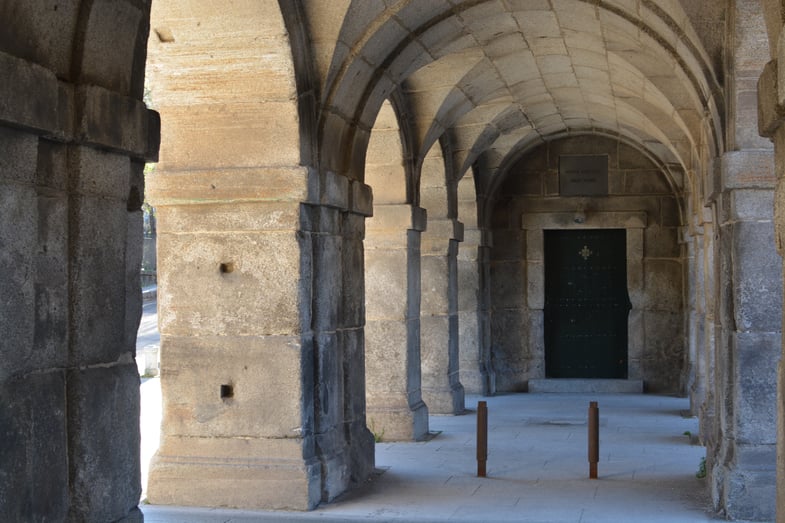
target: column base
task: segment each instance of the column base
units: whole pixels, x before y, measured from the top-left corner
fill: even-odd
[[[321,464],[315,459],[307,461],[302,459],[302,440],[297,438],[276,440],[257,440],[234,438],[165,437],[161,448],[152,460],[148,484],[148,500],[150,504],[253,509],[311,510],[321,502]]]
[[[463,387],[460,383],[449,388],[430,389],[423,387],[422,391],[423,399],[427,406],[430,414],[435,415],[458,415],[463,414],[465,410],[464,391]]]
[[[419,402],[415,407],[407,408],[400,408],[368,407],[366,416],[369,429],[373,432],[376,441],[420,441],[426,439],[429,433],[428,416],[428,409],[424,402]]]

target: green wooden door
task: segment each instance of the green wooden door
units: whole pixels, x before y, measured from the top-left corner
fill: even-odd
[[[550,378],[627,378],[627,318],[631,307],[626,286],[626,231],[613,229],[589,230],[545,231],[545,333],[546,375]]]

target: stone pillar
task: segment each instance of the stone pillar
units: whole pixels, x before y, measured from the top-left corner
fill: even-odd
[[[493,365],[492,354],[491,301],[491,253],[493,246],[490,231],[485,230],[481,232],[482,238],[478,251],[479,282],[478,315],[478,337],[480,361],[480,370],[482,378],[482,395],[492,395],[496,393],[496,373]]]
[[[699,407],[705,399],[705,379],[703,374],[705,370],[705,363],[702,359],[701,343],[703,326],[702,307],[702,266],[700,262],[702,255],[702,229],[695,226],[686,243],[687,253],[686,266],[687,274],[685,279],[687,295],[687,315],[688,319],[687,330],[687,346],[685,365],[687,381],[685,385],[690,399],[690,409],[693,414],[697,414]]]
[[[326,195],[322,204],[299,204],[306,199],[308,168],[280,168],[235,169],[230,180],[214,172],[158,172],[153,191],[158,212],[160,332],[163,415],[161,445],[151,467],[147,496],[152,503],[250,508],[309,509],[342,493],[353,483],[362,483],[373,470],[373,440],[365,427],[364,406],[363,329],[362,242],[365,215],[370,213],[370,189],[330,173],[321,180]],[[274,186],[277,200],[260,197]]]
[[[140,491],[139,379],[133,359],[142,303],[139,275],[142,251],[143,164],[157,156],[159,117],[141,102],[148,12],[138,2],[94,2],[79,9],[43,10],[38,2],[18,2],[11,8],[0,50],[0,206],[0,376],[0,521],[142,521],[138,506]]]
[[[709,454],[709,460],[712,494],[716,507],[734,519],[764,520],[774,518],[776,434],[776,367],[780,358],[782,283],[780,263],[774,247],[773,202],[773,155],[767,151],[727,152],[722,159],[722,192],[717,203],[720,244],[720,294],[720,329],[716,363],[717,442]]]
[[[363,242],[365,230],[365,220],[372,208],[370,187],[329,174],[323,177],[331,195],[344,195],[337,198],[321,198],[322,205],[303,205],[302,232],[303,277],[311,284],[300,290],[307,294],[311,288],[311,311],[302,310],[305,349],[302,369],[308,369],[313,364],[311,379],[315,389],[304,407],[307,415],[313,411],[313,423],[307,422],[304,432],[306,453],[312,450],[321,462],[322,501],[331,501],[352,486],[364,483],[374,471],[374,439],[366,424],[365,359],[363,324],[365,319]],[[310,323],[310,332],[305,331]]]
[[[785,188],[785,126],[782,125],[785,120],[785,72],[778,66],[778,62],[785,59],[785,45],[783,45],[783,34],[780,16],[774,16],[773,23],[778,24],[769,30],[769,34],[774,34],[773,43],[779,35],[779,44],[776,54],[777,58],[766,65],[758,83],[758,125],[760,134],[773,139],[775,151],[775,163],[776,189],[774,195],[774,228],[775,244],[780,256],[785,255]],[[785,523],[785,359],[780,351],[780,358],[777,383],[776,414],[777,446],[776,469],[777,484],[776,505],[777,523]],[[780,3],[774,8],[774,2],[767,2],[767,6],[778,13],[783,9]],[[781,282],[785,272],[780,260],[777,278]]]
[[[457,415],[464,412],[464,391],[459,374],[459,339],[457,254],[463,234],[463,224],[455,220],[429,220],[427,231],[422,234],[422,275],[423,289],[421,311],[422,396],[431,414]]]
[[[703,319],[703,340],[701,348],[702,354],[701,361],[705,362],[705,378],[704,393],[705,397],[698,410],[700,432],[702,441],[707,448],[711,448],[716,445],[717,433],[716,423],[717,403],[716,368],[719,326],[719,301],[718,292],[719,268],[715,260],[719,259],[718,250],[718,234],[715,221],[704,223],[703,246],[703,266],[705,301],[705,313]]]
[[[423,209],[404,204],[374,205],[374,215],[367,223],[365,258],[366,322],[365,332],[367,409],[368,426],[379,440],[420,440],[428,434],[428,410],[422,399],[421,382],[420,319],[421,279],[420,245],[421,233],[426,227],[426,214]]]
[[[300,293],[308,279],[303,274],[312,247],[299,237],[300,210],[298,200],[305,200],[305,168],[237,170],[228,184],[217,173],[157,172],[152,192],[158,215],[158,295],[163,413],[161,445],[149,472],[148,499],[155,504],[306,509],[315,506],[321,498],[320,482],[321,468],[311,441],[304,439],[313,421],[312,406],[314,379],[312,366],[314,346],[301,334],[301,311],[310,305]],[[263,189],[263,181],[272,178],[288,182],[291,201],[285,201],[285,191],[278,191],[279,201],[253,201],[253,194]],[[216,191],[220,191],[222,198],[211,202]]]
[[[477,205],[472,174],[467,172],[458,184],[458,215],[464,224],[463,240],[457,253],[458,292],[459,356],[460,381],[466,392],[473,394],[482,394],[484,380],[482,375],[480,354],[481,338],[479,323],[479,266],[478,259],[481,234],[477,226]]]

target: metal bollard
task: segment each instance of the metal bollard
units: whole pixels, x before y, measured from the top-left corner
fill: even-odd
[[[590,467],[589,479],[598,479],[599,445],[599,410],[597,401],[592,401],[589,406],[588,413],[588,459]]]
[[[477,477],[486,477],[486,466],[488,451],[488,436],[487,438],[488,427],[487,403],[479,400],[477,410]]]

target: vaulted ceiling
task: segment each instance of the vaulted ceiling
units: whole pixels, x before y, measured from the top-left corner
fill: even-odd
[[[689,14],[678,0],[357,0],[350,2],[304,2],[321,82],[322,130],[329,133],[329,121],[336,118],[369,130],[380,105],[396,87],[404,92],[416,136],[414,152],[421,160],[438,139],[449,137],[460,176],[480,157],[492,170],[510,156],[559,136],[590,133],[615,136],[641,147],[659,161],[688,171],[694,168],[702,151],[722,148],[722,96],[716,64],[724,11],[714,8],[703,14],[692,7]],[[692,22],[700,26],[703,35],[697,33]]]

